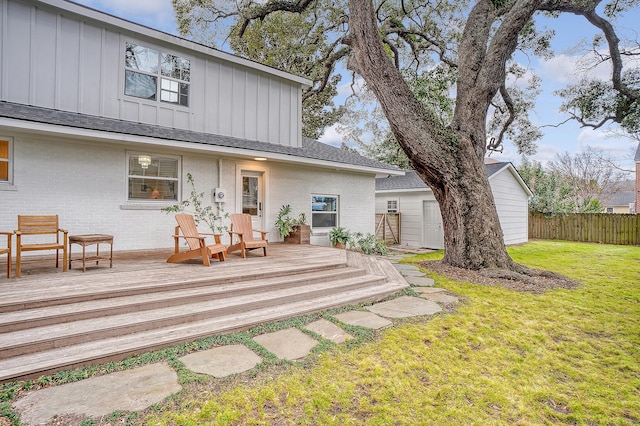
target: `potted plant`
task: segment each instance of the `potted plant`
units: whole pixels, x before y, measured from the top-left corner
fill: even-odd
[[[333,227],[329,232],[329,237],[331,245],[336,248],[345,249],[347,244],[350,240],[351,236],[350,232],[346,229],[342,227]]]
[[[306,216],[304,212],[299,214],[297,218],[291,217],[292,207],[288,204],[282,206],[278,214],[275,224],[275,226],[278,231],[279,235],[283,238],[286,243],[299,244],[309,244],[311,231],[310,225],[306,224]]]

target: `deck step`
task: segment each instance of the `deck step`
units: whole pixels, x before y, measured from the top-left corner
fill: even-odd
[[[247,329],[256,325],[355,303],[370,302],[379,300],[406,287],[398,283],[385,283],[351,290],[337,294],[321,295],[299,301],[255,309],[247,312],[229,314],[213,318],[114,337],[15,357],[0,361],[0,382],[21,378],[35,377],[57,371],[95,363],[102,363],[120,360],[141,353],[218,334],[226,334]]]
[[[280,257],[254,257],[247,261],[214,262],[209,268],[196,264],[172,264],[148,262],[139,268],[100,269],[99,273],[54,274],[8,284],[0,289],[0,382],[37,377],[41,375],[82,366],[122,360],[130,356],[205,337],[245,330],[260,324],[342,306],[380,300],[409,286],[387,260],[333,249],[283,246],[278,248],[285,254]]]
[[[277,289],[258,290],[253,293],[185,304],[177,304],[161,308],[141,311],[131,311],[126,313],[74,321],[60,325],[56,324],[0,334],[0,359],[67,346],[83,342],[185,323],[190,323],[218,316],[246,312],[256,309],[280,305],[325,295],[337,294],[355,289],[385,283],[385,276],[363,275],[345,279],[338,279]]]
[[[320,275],[317,270],[291,275],[270,277],[259,280],[247,280],[221,284],[214,281],[205,286],[203,282],[199,282],[197,286],[186,286],[177,290],[155,291],[150,293],[140,294],[136,291],[131,295],[122,296],[119,290],[116,297],[70,303],[62,305],[49,305],[44,307],[7,312],[0,316],[0,333],[5,333],[56,324],[92,318],[101,318],[107,315],[123,314],[129,312],[136,312],[182,304],[186,304],[234,296],[248,295],[305,284],[357,277],[366,274],[362,269],[350,267],[342,267],[324,271]]]
[[[7,291],[3,292],[3,297],[0,301],[0,313],[10,312],[27,309],[31,309],[112,298],[116,297],[201,287],[217,284],[221,285],[244,281],[257,280],[309,273],[316,273],[346,267],[346,262],[318,262],[320,263],[292,264],[281,270],[263,270],[253,265],[249,271],[246,266],[235,266],[224,270],[224,275],[220,275],[208,268],[204,268],[198,276],[194,274],[177,279],[172,275],[166,273],[158,274],[142,274],[135,284],[130,281],[130,273],[121,280],[116,276],[108,282],[93,286],[85,277],[59,278],[60,285],[56,286],[57,290],[54,294],[48,289],[33,289],[27,297],[19,290],[13,294]]]

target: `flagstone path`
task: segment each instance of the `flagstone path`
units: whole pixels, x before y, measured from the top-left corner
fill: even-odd
[[[20,416],[21,424],[28,426],[45,424],[57,416],[71,416],[79,418],[96,418],[107,415],[115,411],[140,411],[181,390],[176,373],[163,362],[141,367],[31,392],[13,403],[13,408]],[[443,311],[441,306],[459,302],[456,297],[446,293],[445,289],[434,287],[434,280],[425,276],[416,266],[397,263],[404,255],[389,255],[387,257],[421,297],[404,296],[368,306],[366,311],[350,311],[334,315],[337,324],[324,318],[303,326],[306,330],[339,344],[353,337],[338,325],[345,324],[375,329],[391,326],[393,322],[389,319],[431,315]],[[244,345],[229,345],[193,353],[179,358],[189,370],[219,378],[248,371],[262,362],[262,358]],[[291,328],[257,336],[252,339],[279,359],[294,360],[304,359],[319,342],[308,334],[296,328]]]

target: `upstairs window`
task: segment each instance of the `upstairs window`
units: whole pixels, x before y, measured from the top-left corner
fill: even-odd
[[[390,213],[398,213],[399,210],[398,205],[399,204],[397,199],[393,199],[395,200],[387,200],[387,212]]]
[[[128,201],[167,201],[171,202],[178,201],[180,168],[179,157],[155,154],[140,154],[130,153],[127,156],[128,190]]]
[[[320,195],[312,195],[312,226],[315,228],[330,228],[338,226],[338,196]]]
[[[125,95],[137,97],[154,101],[158,100],[187,107],[189,98],[190,75],[190,60],[171,54],[160,52],[150,48],[127,42],[125,50]]]
[[[0,136],[0,184],[12,184],[12,162],[11,164],[12,156],[12,139]]]

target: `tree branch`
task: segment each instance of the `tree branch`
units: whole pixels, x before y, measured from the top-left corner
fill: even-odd
[[[298,13],[305,11],[315,0],[302,0],[296,1],[272,0],[260,6],[255,6],[247,10],[244,10],[240,13],[242,17],[243,21],[240,27],[238,35],[242,37],[252,20],[258,19],[262,20],[272,13],[279,11]]]

